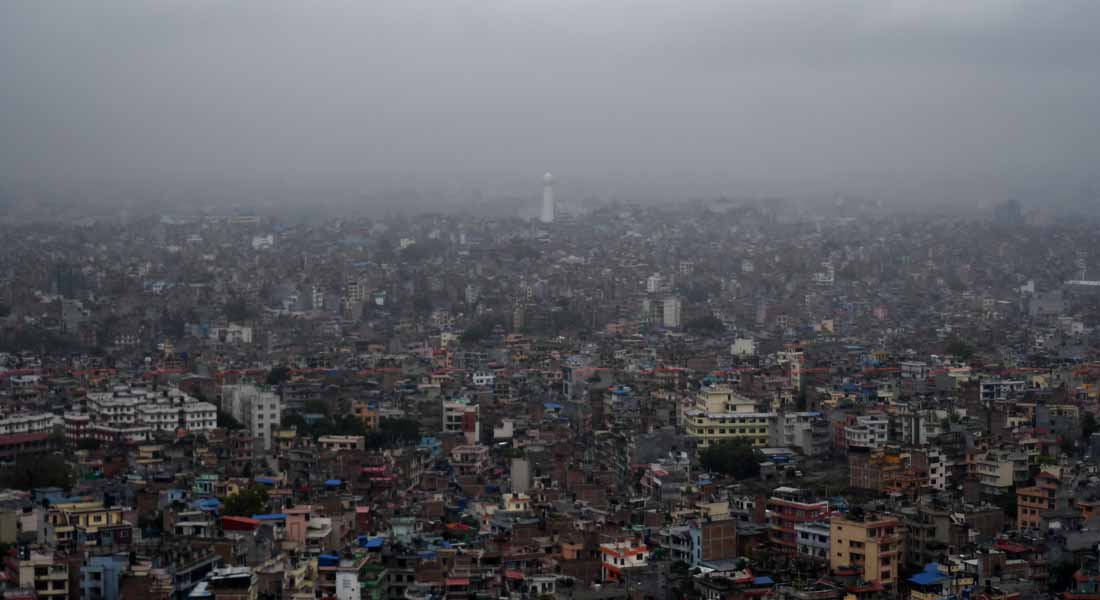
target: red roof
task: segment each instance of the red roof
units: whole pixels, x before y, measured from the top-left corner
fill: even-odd
[[[504,576],[508,579],[521,580],[525,578],[525,575],[521,571],[515,570],[505,570]]]
[[[998,542],[994,544],[994,548],[1012,554],[1025,553],[1029,551],[1029,548],[1024,545],[1006,542]]]
[[[0,436],[0,446],[13,445],[29,442],[47,440],[50,434],[43,432],[38,433],[33,433],[13,434],[4,436]]]
[[[223,527],[228,530],[234,530],[238,531],[247,530],[257,529],[261,524],[259,520],[247,517],[239,516],[224,516],[222,519]]]
[[[466,578],[447,578],[446,583],[447,586],[468,586],[470,583],[470,579]]]

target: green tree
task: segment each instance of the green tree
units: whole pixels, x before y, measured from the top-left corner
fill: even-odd
[[[954,356],[965,362],[970,360],[975,353],[975,348],[969,343],[957,338],[954,338],[945,345],[945,352],[950,355]]]
[[[290,375],[290,369],[287,367],[274,367],[268,374],[266,381],[267,385],[274,386],[279,385],[288,379]]]
[[[240,322],[250,320],[254,315],[254,311],[252,307],[245,298],[239,296],[231,299],[226,303],[225,308],[226,318],[232,322]]]
[[[692,320],[685,323],[685,329],[689,332],[696,334],[711,335],[720,335],[725,333],[726,329],[724,323],[719,319],[711,315],[707,315]]]
[[[758,476],[760,472],[760,455],[746,439],[731,439],[710,446],[703,450],[700,456],[700,461],[705,469],[740,479],[746,479]]]
[[[377,430],[367,432],[366,443],[368,448],[379,448],[411,444],[419,441],[421,435],[418,421],[411,419],[404,419],[384,418],[380,422]]]
[[[1090,437],[1100,429],[1100,424],[1098,424],[1096,417],[1091,413],[1086,413],[1082,418],[1081,424],[1082,438],[1087,441]]]
[[[0,471],[0,486],[27,491],[44,487],[58,487],[64,489],[70,488],[74,479],[73,471],[67,462],[60,456],[51,454],[32,456],[26,455],[18,457],[15,464]]]
[[[266,489],[262,486],[253,484],[227,497],[224,501],[223,514],[230,516],[249,516],[262,513],[266,510],[269,497]]]

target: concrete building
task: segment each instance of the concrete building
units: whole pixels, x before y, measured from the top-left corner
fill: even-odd
[[[1059,486],[1059,479],[1054,475],[1045,471],[1039,473],[1035,478],[1035,486],[1016,488],[1017,504],[1017,528],[1023,530],[1040,530],[1042,522],[1042,514],[1056,508],[1056,496]]]
[[[71,441],[93,439],[106,443],[122,443],[133,444],[151,441],[157,433],[174,434],[180,430],[195,432],[209,431],[217,428],[217,406],[208,402],[200,401],[176,388],[161,388],[157,389],[133,386],[119,386],[108,392],[88,392],[85,412],[66,413],[64,417],[67,438]]]
[[[363,436],[347,435],[327,435],[321,436],[317,439],[318,446],[329,451],[340,451],[365,450],[365,440]]]
[[[129,555],[102,555],[89,557],[80,570],[80,588],[81,598],[100,600],[119,600],[121,578],[129,564]]]
[[[775,447],[792,448],[797,450],[805,456],[819,456],[828,452],[832,444],[830,423],[817,412],[786,412],[778,415],[773,423],[770,432],[770,446]]]
[[[856,418],[856,423],[845,428],[845,441],[848,448],[859,448],[878,449],[883,447],[889,440],[889,417],[874,415],[864,415]]]
[[[283,413],[283,404],[278,394],[254,385],[228,385],[222,387],[222,409],[243,425],[260,444],[265,452],[272,449],[272,434],[280,425]]]
[[[21,589],[33,590],[38,598],[43,600],[58,599],[66,599],[69,595],[69,565],[65,560],[53,554],[33,552],[27,557],[18,561],[18,584]]]
[[[442,431],[446,434],[462,434],[465,438],[467,444],[477,444],[480,440],[479,405],[471,403],[466,397],[452,400],[442,399]]]
[[[716,385],[705,388],[685,402],[681,415],[681,421],[687,434],[696,439],[701,448],[730,439],[745,439],[755,446],[764,447],[768,445],[771,424],[775,417],[774,413],[756,412],[756,402],[735,392],[727,385]]]
[[[796,525],[825,519],[829,511],[828,502],[823,500],[815,500],[807,490],[789,487],[778,487],[768,499],[766,513],[769,530],[769,540],[775,548],[781,548],[784,553],[797,553],[797,537]]]
[[[903,540],[903,528],[897,518],[872,515],[849,514],[845,516],[834,515],[830,521],[830,567],[834,572],[849,569],[855,570],[863,580],[880,584],[896,590]]]
[[[630,541],[617,542],[600,545],[601,563],[601,573],[603,582],[617,582],[623,579],[623,571],[632,568],[643,568],[647,566],[648,550],[646,545]]]
[[[673,296],[669,296],[663,301],[662,308],[662,320],[663,326],[667,329],[676,329],[682,326],[682,302],[680,298]]]
[[[812,522],[796,523],[794,527],[796,538],[796,551],[799,556],[811,558],[816,561],[829,562],[830,538],[830,527],[828,523],[823,521],[814,521]]]

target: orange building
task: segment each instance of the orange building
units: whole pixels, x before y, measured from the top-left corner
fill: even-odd
[[[1059,479],[1049,472],[1040,472],[1036,477],[1036,485],[1017,489],[1017,528],[1022,529],[1039,529],[1041,524],[1041,514],[1055,508],[1055,495],[1059,486]]]

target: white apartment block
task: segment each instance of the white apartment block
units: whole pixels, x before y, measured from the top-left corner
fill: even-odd
[[[55,424],[62,423],[58,417],[49,413],[25,413],[13,415],[0,419],[0,436],[47,432],[51,431]]]
[[[255,439],[259,441],[265,451],[270,450],[274,433],[280,425],[283,412],[283,403],[279,395],[271,391],[263,389],[255,385],[243,384],[245,385],[222,385],[222,409],[243,425]]]
[[[86,413],[67,413],[64,418],[67,436],[73,439],[94,439],[106,442],[138,443],[152,440],[157,432],[172,433],[182,430],[193,432],[209,431],[217,428],[217,407],[211,403],[200,401],[176,388],[157,388],[117,386],[109,392],[91,392],[87,394]]]
[[[861,447],[875,449],[880,448],[888,442],[889,436],[889,418],[884,416],[870,415],[857,417],[855,425],[850,425],[845,428],[845,440],[848,447]]]

